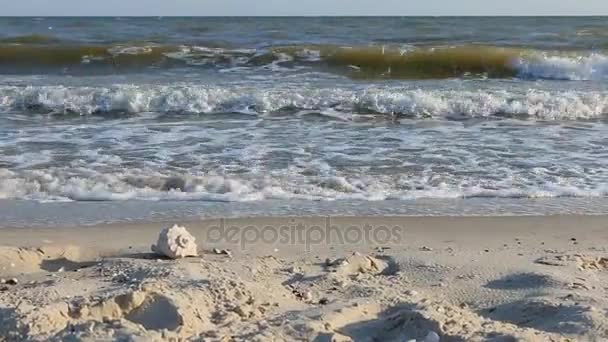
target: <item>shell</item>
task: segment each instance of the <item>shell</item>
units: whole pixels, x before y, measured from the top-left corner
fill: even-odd
[[[192,256],[198,256],[197,250],[197,246],[195,242],[195,238],[187,231],[185,227],[177,225],[165,228],[160,232],[157,243],[156,245],[152,245],[152,251],[172,259],[182,258]]]

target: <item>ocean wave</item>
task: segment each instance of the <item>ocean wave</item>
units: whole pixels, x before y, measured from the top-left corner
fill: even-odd
[[[567,80],[577,81],[590,80],[602,80],[608,78],[608,56],[598,52],[565,52],[479,46],[461,46],[457,47],[440,48],[390,49],[382,47],[368,48],[336,48],[322,54],[329,64],[349,68],[348,76],[355,78],[417,79],[433,79],[454,78],[466,76],[482,76],[492,78],[505,78]]]
[[[13,72],[21,70],[28,71],[35,69],[62,70],[66,68],[72,68],[76,69],[85,67],[100,66],[112,67],[114,71],[118,68],[155,66],[165,60],[165,53],[175,51],[175,47],[150,45],[120,45],[110,46],[96,45],[92,46],[70,45],[63,45],[13,44],[0,45],[0,67]]]
[[[589,55],[568,57],[543,55],[533,59],[529,59],[519,58],[514,61],[513,65],[517,71],[517,76],[523,78],[559,80],[600,80],[605,79],[608,75],[608,56],[602,54],[594,53]]]
[[[608,78],[608,56],[600,51],[544,51],[521,48],[469,45],[461,46],[420,47],[393,45],[354,46],[314,45],[275,46],[255,49],[248,47],[216,47],[189,45],[165,45],[146,42],[137,42],[107,45],[75,45],[65,42],[56,42],[52,36],[32,35],[0,40],[0,71],[5,73],[16,72],[30,72],[34,70],[49,70],[57,72],[84,71],[120,72],[136,68],[170,68],[175,66],[204,67],[222,70],[227,68],[262,69],[274,71],[304,67],[346,76],[355,79],[437,79],[471,77],[576,80],[599,80]]]
[[[0,43],[11,44],[42,44],[57,43],[61,41],[61,40],[55,37],[49,35],[37,34],[31,34],[29,35],[14,36],[5,38],[0,38]]]
[[[542,90],[467,90],[413,89],[398,87],[334,88],[323,88],[311,86],[276,86],[269,88],[239,86],[225,87],[184,84],[170,85],[117,85],[110,87],[19,86],[0,86],[0,112],[11,112],[99,114],[108,113],[124,113],[135,114],[148,112],[193,114],[240,113],[259,115],[278,112],[296,113],[301,112],[311,112],[335,114],[347,120],[358,114],[386,115],[425,118],[510,116],[548,120],[570,120],[599,118],[608,113],[608,91]]]
[[[474,182],[467,180],[456,181],[452,184],[427,182],[424,177],[404,176],[396,182],[394,178],[362,175],[358,178],[337,176],[320,176],[310,177],[303,183],[301,177],[273,178],[266,176],[244,178],[224,175],[174,175],[152,170],[123,170],[105,174],[89,169],[74,169],[66,170],[54,168],[41,170],[15,171],[0,168],[0,199],[11,199],[49,201],[120,201],[129,200],[245,202],[268,200],[282,200],[291,199],[320,201],[353,200],[379,201],[386,200],[449,199],[474,198],[547,198],[570,197],[608,197],[608,186],[591,186],[580,184],[562,184],[549,181],[532,185],[524,183],[517,185],[506,182],[503,187],[489,186],[482,181]]]

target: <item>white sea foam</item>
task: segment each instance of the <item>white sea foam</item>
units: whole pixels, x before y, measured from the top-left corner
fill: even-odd
[[[116,46],[109,49],[108,50],[109,53],[115,56],[122,55],[135,55],[148,54],[152,52],[152,47],[146,46]]]
[[[557,56],[543,55],[539,54],[533,58],[519,58],[513,62],[514,67],[518,70],[518,76],[524,78],[562,80],[602,80],[608,78],[608,56],[597,53],[581,56]]]
[[[429,117],[438,118],[455,115],[470,117],[485,117],[497,115],[520,116],[550,120],[568,120],[596,118],[608,113],[608,91],[508,89],[500,90],[453,90],[433,89],[429,90],[392,87],[370,87],[358,89],[344,88],[320,88],[311,86],[260,88],[239,86],[224,87],[181,84],[156,86],[120,85],[105,87],[30,86],[26,87],[0,86],[0,110],[5,112],[26,111],[55,112],[71,112],[83,114],[114,112],[141,113],[150,112],[204,113],[233,112],[261,114],[278,111],[286,108],[321,112],[328,111],[341,112],[346,114],[372,112],[382,114],[401,114],[416,117]]]
[[[91,201],[146,200],[247,202],[265,200],[287,199],[332,201],[337,200],[365,200],[370,201],[393,200],[473,198],[479,197],[498,198],[544,198],[567,197],[603,197],[608,195],[608,186],[588,187],[547,182],[528,186],[495,188],[464,182],[458,184],[436,183],[425,183],[424,179],[409,179],[412,184],[418,184],[415,188],[404,190],[401,184],[397,184],[388,177],[375,177],[363,176],[359,178],[336,176],[314,177],[303,183],[297,176],[290,179],[274,179],[262,177],[255,179],[236,178],[217,175],[185,175],[180,178],[170,177],[157,172],[152,172],[145,176],[134,170],[108,174],[98,173],[92,170],[66,170],[54,169],[17,172],[0,168],[0,199],[59,200]],[[183,188],[166,188],[175,178],[180,180],[175,184],[183,184]]]

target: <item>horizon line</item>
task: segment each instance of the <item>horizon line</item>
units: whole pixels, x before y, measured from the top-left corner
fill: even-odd
[[[358,18],[489,18],[532,18],[539,17],[568,18],[577,17],[581,18],[588,17],[608,17],[608,14],[588,14],[571,14],[567,15],[559,14],[518,15],[484,15],[480,14],[470,15],[428,15],[424,14],[416,15],[336,15],[330,14],[308,15],[240,15],[235,15],[0,15],[0,18],[73,18],[77,17],[100,18],[321,18],[325,17]]]

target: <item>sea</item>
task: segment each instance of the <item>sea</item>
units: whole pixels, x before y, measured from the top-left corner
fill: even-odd
[[[0,17],[0,227],[87,224],[214,217],[328,215],[522,215],[599,214],[608,212],[608,17],[102,17]]]

